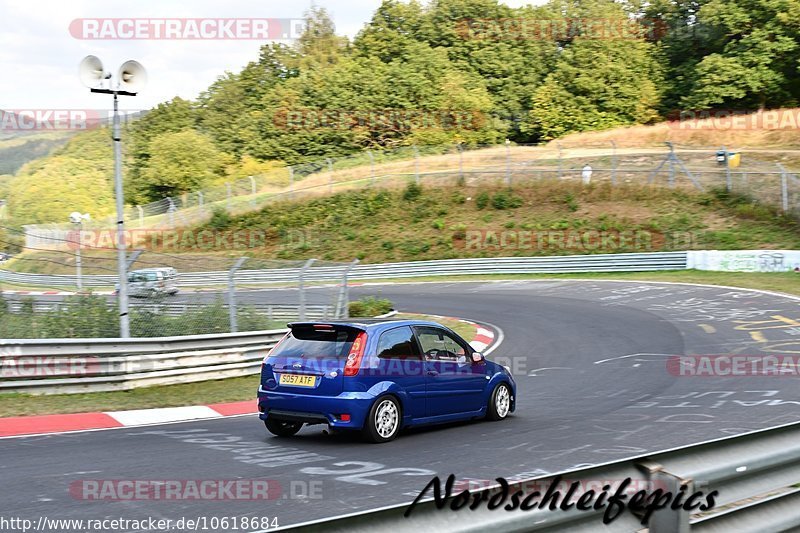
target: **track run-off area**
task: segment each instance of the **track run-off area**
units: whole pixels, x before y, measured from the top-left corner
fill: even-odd
[[[800,299],[747,289],[663,283],[561,280],[368,284],[351,288],[351,298],[373,295],[391,299],[399,310],[465,318],[494,329],[500,343],[488,357],[510,367],[518,384],[517,411],[502,423],[481,421],[407,430],[396,441],[380,445],[364,444],[356,435],[328,435],[322,426],[306,427],[293,439],[271,437],[255,415],[144,427],[0,439],[1,515],[29,518],[122,519],[224,517],[274,518],[283,526],[411,501],[434,475],[455,474],[458,480],[522,479],[616,460],[800,421],[800,382],[795,375],[719,377],[681,375],[667,364],[671,355],[800,355]],[[214,499],[115,498],[86,491],[95,482],[133,480],[255,480],[267,480],[271,499],[224,498]],[[265,295],[251,290],[241,295],[240,302],[256,302]],[[176,297],[194,301],[215,296],[198,294]],[[259,381],[254,375],[253,398]]]

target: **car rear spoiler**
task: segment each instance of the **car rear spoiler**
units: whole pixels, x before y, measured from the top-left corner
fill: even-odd
[[[328,329],[336,330],[337,329],[343,330],[366,331],[368,325],[366,324],[351,322],[319,321],[317,322],[296,322],[288,323],[287,327],[291,329],[300,328],[310,328],[323,330]]]

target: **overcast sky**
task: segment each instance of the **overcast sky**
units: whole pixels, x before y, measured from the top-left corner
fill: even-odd
[[[149,79],[146,89],[135,98],[123,97],[120,106],[125,109],[145,109],[176,96],[194,98],[220,75],[227,71],[237,72],[249,61],[256,59],[262,40],[129,40],[115,39],[91,40],[75,38],[70,31],[70,25],[75,19],[244,18],[298,19],[311,4],[311,0],[194,0],[141,0],[137,1],[89,0],[0,0],[0,109],[105,109],[111,106],[108,97],[89,94],[79,81],[77,74],[78,63],[85,55],[96,55],[103,61],[105,69],[114,73],[125,60],[135,59],[147,68]],[[381,0],[316,0],[316,5],[324,7],[332,14],[338,33],[352,38],[371,17]],[[540,2],[536,0],[503,0],[506,4],[514,6]]]

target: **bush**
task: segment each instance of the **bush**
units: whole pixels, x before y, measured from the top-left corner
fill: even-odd
[[[211,219],[209,221],[208,225],[214,229],[219,230],[227,228],[231,221],[230,214],[223,208],[218,206],[213,208]]]
[[[403,193],[403,199],[407,201],[414,201],[419,198],[422,194],[422,187],[414,182],[410,182],[406,187]]]
[[[579,206],[575,198],[571,193],[567,193],[564,198],[564,202],[568,209],[572,212],[578,211]]]
[[[349,317],[372,317],[385,314],[391,311],[393,305],[391,301],[387,299],[381,299],[370,296],[354,301],[348,303]]]
[[[441,230],[445,228],[445,224],[444,220],[441,219],[437,219],[433,221],[432,226],[433,229]]]
[[[476,205],[477,209],[482,210],[488,205],[490,198],[488,193],[484,191],[480,193],[476,196]]]
[[[453,234],[452,238],[455,240],[464,240],[466,237],[466,231],[467,227],[464,223],[460,223],[451,227]]]
[[[492,196],[492,205],[495,209],[500,210],[511,208],[519,208],[523,203],[523,198],[506,191],[501,191]]]

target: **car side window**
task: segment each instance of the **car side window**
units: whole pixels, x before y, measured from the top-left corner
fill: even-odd
[[[467,362],[467,356],[466,349],[451,335],[442,329],[424,326],[416,329],[418,339],[425,359],[430,361]]]
[[[413,332],[409,326],[403,326],[383,332],[378,340],[377,354],[379,358],[404,359],[414,359],[419,358],[419,352],[415,342]]]

